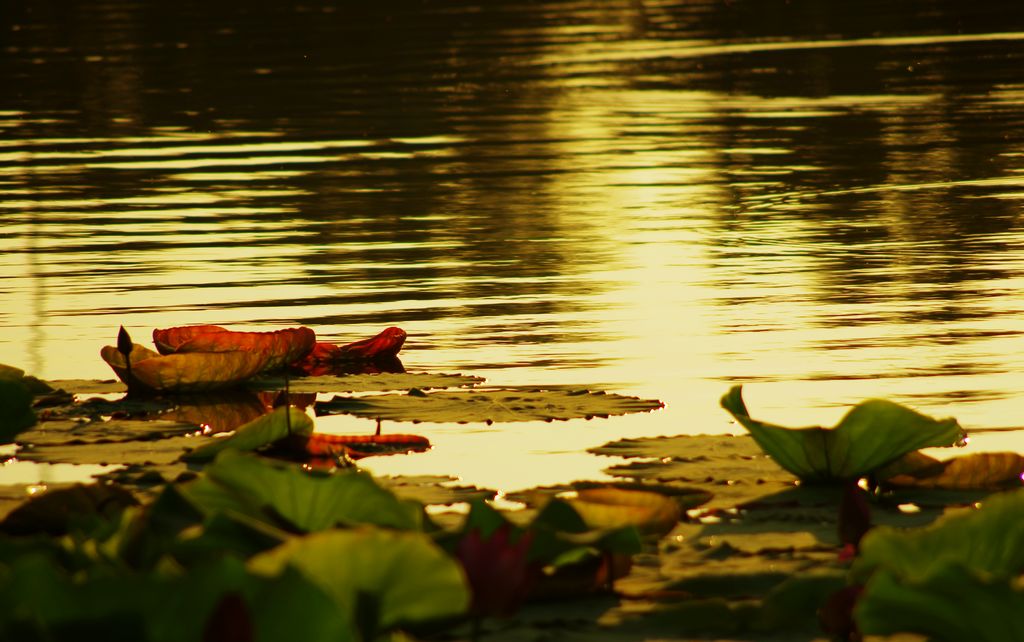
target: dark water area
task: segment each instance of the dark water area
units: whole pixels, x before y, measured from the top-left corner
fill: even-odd
[[[596,385],[666,401],[662,412],[604,420],[485,427],[437,425],[425,430],[436,446],[427,454],[367,463],[380,472],[444,472],[505,489],[595,475],[612,462],[582,450],[622,436],[736,431],[716,402],[731,383],[743,383],[754,414],[783,423],[832,423],[851,402],[885,396],[935,415],[958,417],[967,429],[1021,426],[1024,347],[1024,5],[1015,1],[810,2],[530,2],[254,3],[28,2],[0,4],[0,360],[46,378],[111,377],[98,352],[123,324],[141,339],[152,328],[203,322],[256,330],[305,324],[327,341],[353,341],[395,324],[411,335],[402,356],[408,370],[481,374],[497,385],[550,384]],[[1021,450],[1024,440],[1016,431],[980,432],[971,447]],[[324,418],[324,430],[364,430],[366,423]]]

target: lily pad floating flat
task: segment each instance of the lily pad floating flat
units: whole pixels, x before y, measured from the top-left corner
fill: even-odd
[[[287,380],[288,390],[293,393],[338,393],[406,391],[416,388],[420,390],[469,387],[483,382],[484,378],[470,375],[437,373],[381,373],[340,376],[322,376],[298,377]],[[286,380],[282,377],[260,377],[248,383],[248,387],[258,390],[283,390],[286,386]]]
[[[927,447],[952,446],[962,442],[966,435],[955,419],[937,420],[890,401],[878,399],[872,399],[856,404],[832,430],[820,427],[787,428],[752,419],[742,399],[742,386],[734,386],[721,400],[721,404],[751,435],[761,448],[784,468],[805,481],[835,481],[853,479],[866,475],[912,451]]]
[[[663,402],[602,392],[535,389],[527,391],[519,390],[481,390],[426,392],[416,389],[405,395],[391,394],[354,398],[337,396],[330,401],[316,403],[316,415],[335,414],[347,414],[381,420],[417,422],[491,423],[498,422],[545,421],[600,417],[650,411],[663,407]]]
[[[731,508],[794,489],[795,478],[766,455],[750,436],[710,435],[682,436],[658,437],[621,440],[590,449],[593,454],[634,458],[639,460],[611,467],[604,472],[620,478],[632,478],[646,481],[681,482],[714,495],[708,504],[708,508]]]
[[[44,463],[58,463],[108,465],[155,465],[159,466],[176,463],[188,448],[196,445],[198,438],[187,436],[178,436],[161,439],[145,441],[131,441],[53,444],[25,447],[18,451],[16,459]]]
[[[77,395],[90,394],[111,394],[124,393],[127,389],[126,385],[122,382],[115,380],[99,380],[69,379],[67,380],[52,380],[45,382],[56,390],[63,390],[69,393]]]
[[[188,434],[194,432],[199,428],[194,424],[173,421],[111,420],[105,421],[89,421],[59,420],[42,422],[31,430],[21,433],[16,442],[21,445],[45,446],[58,445],[75,445],[105,443],[119,443],[133,441],[154,441]]]
[[[390,490],[399,498],[415,500],[425,505],[448,505],[476,500],[492,500],[496,495],[496,491],[492,489],[482,489],[474,486],[460,485],[455,484],[458,478],[442,475],[400,475],[374,478],[378,484]]]
[[[891,473],[880,480],[884,486],[892,488],[911,488],[957,490],[997,490],[1021,487],[1024,473],[1024,457],[1016,453],[1007,452],[977,453],[942,461],[914,451],[893,464]]]

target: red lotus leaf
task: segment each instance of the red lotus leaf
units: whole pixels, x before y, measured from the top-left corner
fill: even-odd
[[[479,616],[505,616],[513,614],[527,598],[531,587],[538,576],[538,568],[526,560],[533,534],[529,531],[523,533],[516,541],[512,541],[512,526],[504,523],[488,537],[484,537],[479,529],[472,529],[458,542],[455,553],[457,560],[461,563],[472,591],[472,612]]]
[[[256,353],[267,357],[263,370],[275,370],[300,360],[310,354],[316,344],[316,337],[314,331],[306,327],[291,328],[268,332],[238,332],[211,325],[198,325],[153,330],[153,339],[160,353],[165,355],[181,353],[221,353],[237,351]]]
[[[183,353],[163,356],[138,344],[133,344],[130,355],[130,371],[125,356],[115,346],[105,346],[101,351],[101,356],[131,391],[182,392],[197,392],[232,387],[254,376],[265,368],[268,357],[264,354],[242,351],[207,353]]]
[[[419,435],[403,434],[369,435],[338,435],[315,433],[306,440],[303,448],[307,454],[317,457],[345,455],[352,459],[359,459],[370,456],[395,454],[425,451],[431,447],[428,439]]]
[[[398,327],[389,327],[374,337],[347,344],[340,347],[343,358],[368,360],[387,357],[395,357],[401,349],[407,337],[407,333]]]
[[[387,364],[387,360],[394,360],[398,367],[383,367],[383,371],[403,371],[396,357],[407,337],[406,332],[396,327],[390,327],[373,337],[340,346],[323,342],[317,342],[310,353],[303,359],[292,364],[296,368],[306,374],[314,375],[336,373],[338,364],[358,364],[372,362]]]

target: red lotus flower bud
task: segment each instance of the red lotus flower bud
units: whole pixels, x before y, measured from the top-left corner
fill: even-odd
[[[526,531],[513,542],[512,527],[508,524],[504,524],[485,539],[480,530],[474,529],[467,533],[457,545],[455,555],[463,567],[472,591],[472,612],[478,616],[508,616],[514,613],[526,599],[531,586],[540,569],[527,561],[527,553],[532,540],[532,533]]]

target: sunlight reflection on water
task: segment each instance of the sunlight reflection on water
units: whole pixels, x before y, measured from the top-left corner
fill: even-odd
[[[751,411],[783,424],[832,424],[847,405],[869,396],[887,396],[936,415],[957,415],[965,426],[1011,426],[1024,409],[1017,387],[1022,357],[1024,238],[1019,221],[1024,182],[1024,92],[1019,81],[1024,39],[1008,20],[979,24],[976,33],[953,33],[933,11],[908,34],[897,10],[875,13],[891,23],[865,25],[858,15],[743,15],[715,4],[660,3],[641,14],[628,1],[586,10],[549,2],[515,12],[513,30],[503,2],[466,17],[474,28],[454,29],[439,13],[409,8],[382,22],[370,7],[362,25],[374,43],[337,37],[348,26],[313,22],[284,8],[264,8],[247,17],[257,34],[279,43],[253,59],[244,38],[220,33],[217,14],[187,37],[160,9],[125,1],[123,16],[166,36],[133,44],[134,56],[111,56],[101,9],[74,48],[49,51],[23,32],[12,35],[0,76],[24,91],[0,100],[0,326],[0,360],[48,378],[110,378],[97,353],[122,323],[140,338],[152,328],[204,322],[258,330],[306,323],[326,341],[351,341],[397,324],[411,335],[403,353],[407,369],[482,374],[493,384],[589,384],[666,401],[659,412],[598,421],[506,427],[432,426],[430,454],[366,462],[373,471],[449,473],[506,490],[597,475],[613,462],[581,451],[619,437],[736,431],[716,401],[731,383],[745,382]],[[275,37],[278,29],[309,31],[303,44]],[[201,59],[200,43],[218,43],[216,63]],[[82,86],[61,84],[68,68],[80,71]],[[1019,448],[1012,436],[978,440]],[[323,418],[317,424],[336,431],[340,420]],[[171,55],[158,43],[187,43]],[[59,28],[42,21],[38,34]],[[726,25],[743,23],[742,37]]]

